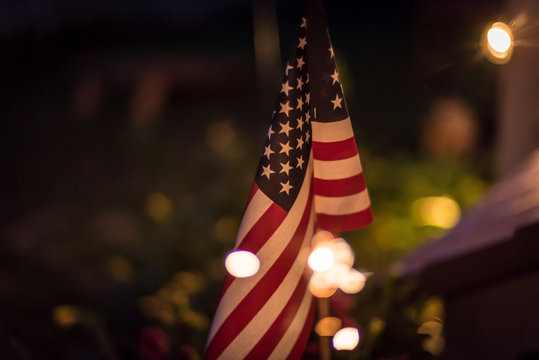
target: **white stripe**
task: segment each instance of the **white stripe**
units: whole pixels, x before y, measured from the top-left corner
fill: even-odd
[[[314,200],[316,212],[331,215],[343,215],[355,213],[364,210],[370,206],[370,199],[366,189],[358,193],[349,196],[337,197],[330,197],[315,195]]]
[[[305,325],[305,322],[309,314],[310,307],[313,300],[313,296],[307,287],[304,297],[298,310],[292,322],[276,347],[268,358],[268,360],[276,360],[285,359],[289,355],[293,348]]]
[[[308,227],[302,243],[301,249],[296,260],[283,280],[275,291],[260,310],[223,352],[219,358],[220,360],[231,359],[241,359],[247,356],[248,354],[260,340],[276,319],[283,309],[292,295],[298,283],[305,274],[305,267],[309,253],[308,248],[313,234],[314,226],[314,212],[311,211]]]
[[[225,320],[241,301],[264,276],[278,258],[293,235],[303,214],[309,196],[312,173],[312,160],[309,160],[303,185],[296,200],[285,219],[274,233],[256,254],[260,260],[261,264],[259,271],[256,275],[248,278],[234,279],[234,280],[223,295],[220,301],[214,317],[207,344],[209,344],[219,328]]]
[[[252,227],[272,204],[272,200],[267,197],[260,189],[258,189],[246,208],[245,213],[242,219],[236,240],[235,249],[240,243]]]
[[[326,123],[314,121],[311,122],[312,130],[312,137],[313,141],[322,142],[331,142],[342,141],[350,138],[354,136],[353,130],[351,125],[350,118],[345,119],[340,121]]]
[[[328,161],[318,160],[314,159],[314,177],[320,179],[329,180],[342,179],[354,176],[360,174],[362,171],[362,167],[358,155],[355,155],[347,159]]]

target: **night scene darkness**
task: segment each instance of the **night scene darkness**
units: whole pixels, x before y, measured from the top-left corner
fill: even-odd
[[[402,360],[425,359],[539,359],[539,3],[532,0],[425,0],[411,1],[279,0],[115,1],[5,0],[0,3],[0,98],[2,183],[0,197],[0,359],[114,360],[279,359],[347,359]]]

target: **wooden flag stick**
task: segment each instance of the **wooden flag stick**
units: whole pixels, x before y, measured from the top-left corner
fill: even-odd
[[[331,360],[330,337],[326,336],[319,336],[320,356],[320,360]],[[324,318],[329,316],[330,310],[329,298],[318,298],[318,321]]]

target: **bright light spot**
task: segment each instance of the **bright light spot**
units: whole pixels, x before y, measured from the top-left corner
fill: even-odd
[[[320,286],[315,282],[311,281],[309,284],[309,289],[310,291],[315,297],[320,298],[328,298],[332,296],[336,291],[337,289],[333,287]]]
[[[240,250],[230,253],[226,258],[225,262],[225,266],[228,272],[233,276],[238,278],[242,278],[249,277],[255,275],[258,271],[260,267],[260,262],[256,255],[248,251]]]
[[[355,294],[359,292],[364,288],[366,279],[364,275],[360,272],[354,269],[350,269],[350,270],[342,280],[341,279],[340,288],[341,290],[348,294]]]
[[[319,272],[327,271],[333,265],[334,261],[334,256],[332,251],[328,247],[322,246],[324,247],[319,247],[312,251],[308,259],[308,263],[312,270]]]
[[[53,320],[56,324],[62,327],[69,327],[73,325],[79,321],[79,312],[77,308],[73,306],[67,305],[56,306],[53,310],[52,315]]]
[[[341,320],[339,318],[333,317],[325,317],[318,322],[315,327],[315,332],[320,336],[332,336],[341,328],[342,324]]]
[[[343,328],[336,333],[333,338],[333,347],[337,350],[352,350],[358,345],[359,341],[359,333],[358,329],[350,327],[345,327],[347,328]]]
[[[433,196],[431,197],[426,197],[416,200],[412,205],[412,212],[415,219],[422,225],[429,225],[447,229],[453,227],[460,220],[460,209],[455,200],[445,196],[437,197]]]
[[[509,34],[505,31],[499,28],[492,28],[487,32],[487,37],[489,45],[496,51],[501,53],[506,52],[510,48],[511,44],[511,38]]]
[[[353,266],[354,260],[354,254],[352,249],[348,243],[344,239],[340,238],[335,238],[328,247],[330,248],[334,256],[334,263],[337,263],[345,265],[349,267]]]
[[[483,34],[481,45],[483,52],[488,59],[492,62],[500,64],[508,62],[511,56],[513,47],[513,34],[511,28],[507,25],[501,22],[496,22],[486,29]]]
[[[319,230],[313,237],[311,241],[311,246],[315,247],[323,242],[331,242],[334,238],[333,234],[329,232],[324,230]]]
[[[314,272],[310,280],[309,287],[310,290],[313,295],[319,298],[325,298],[329,297],[335,293],[336,287],[332,285],[330,281],[328,281],[326,273]]]
[[[168,219],[172,211],[172,204],[169,198],[163,194],[155,192],[149,195],[147,199],[146,206],[146,210],[148,215],[156,221],[163,222]]]

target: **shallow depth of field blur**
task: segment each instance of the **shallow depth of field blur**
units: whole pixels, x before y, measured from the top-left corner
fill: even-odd
[[[303,2],[230,0],[109,2],[105,1],[70,2],[25,0],[0,4],[0,104],[2,160],[0,270],[0,359],[197,359],[201,355],[225,274],[223,259],[232,246],[255,172],[286,61],[303,11]],[[501,1],[325,1],[330,33],[376,218],[370,227],[343,235],[356,252],[355,267],[375,274],[426,240],[444,234],[476,202],[493,179],[499,66],[482,58],[478,43],[484,27],[501,9]],[[423,345],[416,329],[426,316],[444,317],[438,299],[409,303],[406,294],[373,290],[368,286],[353,297],[338,294],[331,310],[362,331],[360,346],[371,354],[423,354],[424,358],[433,358],[444,344]],[[316,339],[314,335],[308,350],[316,353]],[[271,56],[261,59],[255,51],[268,51]]]

